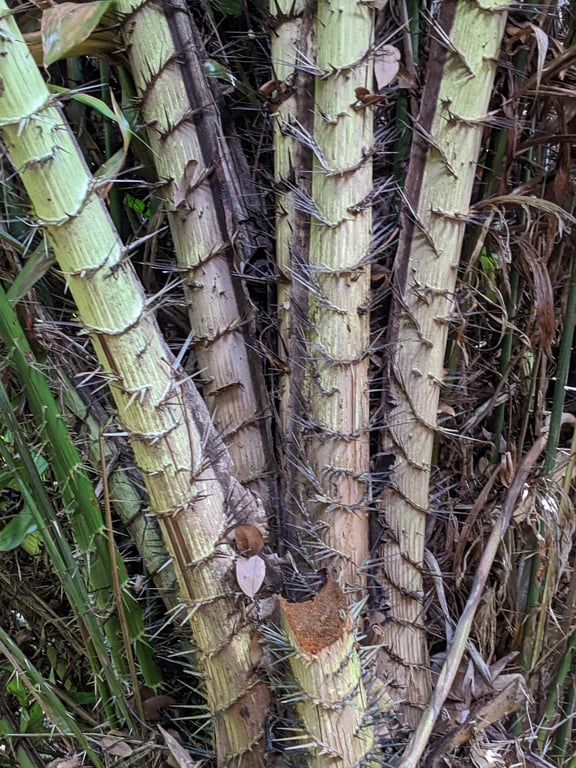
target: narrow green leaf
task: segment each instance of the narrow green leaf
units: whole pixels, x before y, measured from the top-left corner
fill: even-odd
[[[54,259],[52,253],[48,248],[46,241],[44,239],[26,261],[22,269],[13,282],[7,291],[7,298],[13,306],[23,299],[40,279],[45,275],[54,263]]]
[[[48,84],[48,89],[51,93],[64,95],[92,109],[108,119],[117,123],[122,131],[131,132],[129,121],[126,118],[121,111],[116,112],[106,105],[102,100],[83,92],[74,91],[63,87]]]
[[[22,545],[27,535],[35,531],[37,526],[31,512],[27,510],[23,510],[10,520],[0,531],[0,551],[5,552],[13,550]]]

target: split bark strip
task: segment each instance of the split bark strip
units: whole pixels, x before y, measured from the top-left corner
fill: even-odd
[[[386,678],[396,690],[395,698],[407,701],[406,716],[414,725],[430,691],[423,612],[422,573],[426,514],[429,503],[429,481],[448,326],[452,312],[459,257],[485,120],[506,18],[507,0],[482,0],[473,4],[450,0],[442,3],[430,53],[430,74],[422,98],[422,107],[416,125],[402,219],[403,226],[396,263],[395,299],[390,328],[389,390],[383,394],[388,427],[381,450],[394,458],[389,485],[381,501],[391,533],[389,541],[380,547],[384,582],[388,585],[392,622],[388,624],[380,661]]]
[[[365,483],[369,470],[369,443],[368,370],[369,326],[368,322],[369,270],[367,255],[370,240],[371,212],[367,199],[371,190],[371,166],[368,158],[372,141],[372,110],[354,108],[356,87],[372,88],[372,71],[369,53],[372,40],[372,12],[365,4],[353,3],[338,9],[325,0],[316,5],[315,41],[304,23],[303,5],[272,1],[270,11],[280,19],[273,33],[273,63],[278,77],[285,85],[290,75],[299,79],[304,71],[314,75],[314,101],[300,90],[281,103],[276,113],[276,175],[279,191],[279,231],[278,260],[282,278],[286,280],[280,299],[281,333],[292,369],[283,383],[282,406],[284,433],[292,437],[300,489],[298,502],[318,536],[316,563],[332,562],[347,587],[356,588],[363,582],[361,569],[368,557],[368,526]],[[301,179],[309,170],[295,165],[303,156],[301,146],[312,160],[311,181]]]
[[[164,198],[179,267],[183,277],[190,321],[193,332],[192,347],[203,393],[217,430],[223,438],[232,459],[234,475],[262,501],[262,514],[248,521],[265,527],[264,509],[271,513],[277,493],[271,491],[274,462],[271,434],[271,418],[261,364],[254,349],[254,318],[242,281],[231,274],[241,268],[231,243],[248,248],[246,232],[248,213],[243,213],[241,198],[246,192],[238,180],[223,130],[219,109],[205,76],[198,32],[183,0],[116,0],[115,7],[124,17],[123,34],[135,83],[142,100],[142,110],[159,178],[164,184]]]
[[[0,0],[0,127],[12,161],[26,188],[39,223],[46,228],[61,272],[65,276],[86,330],[90,333],[104,377],[108,380],[121,422],[129,437],[148,490],[151,510],[156,513],[177,571],[184,615],[189,618],[193,638],[202,661],[209,708],[214,724],[217,765],[262,766],[264,721],[270,696],[267,688],[254,676],[251,661],[251,633],[240,596],[234,594],[233,568],[235,552],[225,539],[226,533],[235,516],[244,516],[253,499],[230,474],[228,452],[211,424],[206,406],[189,378],[177,366],[163,338],[142,289],[64,117],[50,95],[4,0]]]

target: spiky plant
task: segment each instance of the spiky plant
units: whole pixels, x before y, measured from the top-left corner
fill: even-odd
[[[135,3],[123,18],[130,56],[110,57],[119,45],[117,35],[103,41],[103,100],[121,88],[124,110],[134,112],[129,76],[107,64],[143,58],[129,32],[146,15],[173,28],[169,39],[158,33],[167,54],[162,71],[142,86],[144,123],[152,135],[157,125],[167,144],[191,123],[189,112],[163,123],[164,97],[155,82],[178,72],[196,72],[185,96],[212,115],[221,114],[228,137],[232,105],[259,180],[272,170],[271,138],[274,125],[274,193],[277,217],[277,310],[271,282],[266,320],[278,320],[279,343],[266,351],[274,375],[268,380],[279,403],[277,445],[282,461],[282,500],[272,525],[282,550],[283,586],[274,580],[246,607],[261,626],[251,638],[248,686],[265,669],[275,688],[265,747],[243,753],[243,762],[286,765],[355,765],[373,760],[398,765],[439,764],[459,749],[458,759],[511,762],[535,763],[529,747],[555,765],[573,768],[574,634],[574,448],[563,438],[573,422],[562,386],[575,383],[569,354],[574,314],[572,145],[575,23],[568,3],[503,7],[497,2],[418,2],[398,0],[346,3],[272,2],[265,18],[261,6],[234,0],[163,3]],[[342,435],[363,451],[367,425],[352,437],[324,406],[338,399],[326,353],[339,362],[326,328],[347,339],[337,321],[352,315],[344,272],[357,262],[334,262],[334,243],[365,217],[362,203],[345,213],[332,207],[334,190],[348,192],[367,175],[365,166],[331,177],[330,136],[374,113],[377,129],[366,165],[374,163],[371,321],[370,366],[372,472],[340,464]],[[225,170],[215,186],[194,174],[195,149],[190,167],[159,165],[163,204],[172,219],[187,210],[184,189],[196,207],[201,189],[213,240],[227,247],[216,211],[228,178]],[[238,49],[264,50],[270,38],[273,70],[251,97],[251,110],[239,108],[238,91],[203,99],[204,73],[198,70],[204,47],[233,70],[224,76],[229,92],[244,68]],[[345,551],[329,526],[345,508],[330,509],[329,482],[350,515],[344,480],[366,497],[375,545],[385,543],[358,576],[348,565],[358,554]],[[42,649],[31,666],[3,635],[2,650],[22,672],[10,683],[7,662],[0,664],[0,685],[18,700],[17,712],[39,723],[39,704],[20,677],[32,686],[49,714],[59,712],[41,675]],[[21,297],[50,263],[24,253],[26,206],[10,173],[6,173],[2,207],[11,213],[10,231],[0,233],[15,261],[28,260],[13,290]],[[101,190],[125,234],[127,216],[149,226],[147,273],[164,262],[165,236],[143,206],[123,202],[114,188],[125,182],[139,195],[131,167],[115,183],[107,161]],[[329,31],[332,10],[375,14],[375,42],[368,58],[323,60],[326,40],[345,40],[346,28]],[[407,703],[411,723],[426,706],[405,753],[399,756],[406,731],[371,733],[370,718],[382,716],[365,699],[379,684]],[[170,291],[163,292],[159,318],[177,353],[185,357],[190,327],[170,300],[177,290],[173,277]],[[101,15],[103,3],[64,4],[42,2],[43,36],[58,39],[48,19],[69,23],[76,13]],[[113,153],[116,128],[110,125],[103,140],[98,117],[88,111],[79,123],[79,137],[92,163],[99,164],[94,138]],[[367,572],[374,611],[357,621],[360,603],[351,607]],[[227,543],[190,571],[215,563],[218,575],[233,564]],[[202,489],[217,499],[228,467],[217,463],[218,473],[202,476]],[[222,370],[212,376],[200,344],[194,354],[205,394]],[[359,662],[377,657],[385,646],[379,678],[361,679]],[[355,84],[350,102],[334,104],[369,60],[365,87]],[[208,679],[226,654],[200,648]],[[427,702],[428,654],[443,667]],[[238,590],[233,576],[201,587],[211,607],[214,587]],[[193,31],[194,50],[172,45],[183,24]],[[18,579],[7,567],[0,575],[11,606]],[[0,446],[11,479],[23,470],[4,442]],[[19,730],[2,697],[0,732]],[[388,54],[399,66],[382,88],[382,65]],[[492,25],[500,30],[507,15],[503,47],[486,33]],[[312,598],[320,566],[329,566],[325,586]],[[253,571],[239,571],[244,589],[254,595]],[[81,79],[83,63],[67,62],[69,79]],[[202,250],[202,220],[189,233]],[[542,466],[538,455],[550,421],[550,436]],[[360,358],[332,368],[361,371]],[[33,502],[25,475],[20,476],[21,495]],[[280,615],[274,615],[275,591],[284,591]],[[164,530],[175,540],[177,525],[164,517]],[[31,339],[41,326],[23,315]],[[27,765],[32,739],[16,757]],[[196,600],[193,607],[207,620],[207,603]],[[84,734],[75,732],[68,740],[85,748]],[[182,11],[191,9],[203,41]],[[445,736],[429,737],[437,717]],[[421,544],[410,550],[415,521]],[[246,81],[257,82],[261,70],[253,66]],[[130,269],[122,261],[116,271],[124,281]],[[318,425],[333,431],[322,445]],[[330,571],[350,590],[344,598]],[[13,510],[13,488],[1,508]],[[59,623],[58,647],[69,635]],[[91,282],[102,283],[98,260]],[[153,183],[148,159],[141,175]],[[85,44],[91,56],[100,33]],[[33,28],[40,11],[27,18],[26,28]],[[20,299],[20,314],[36,307]],[[57,66],[49,72],[52,82],[64,71]],[[95,377],[82,377],[92,395]],[[210,252],[211,266],[227,261]],[[228,745],[238,761],[243,747]],[[132,141],[127,158],[143,146]],[[228,746],[220,738],[218,762]],[[72,274],[76,293],[83,276]],[[236,216],[234,199],[223,205]],[[171,446],[180,446],[176,424]],[[373,64],[379,92],[370,82]],[[205,60],[212,76],[219,65]],[[65,732],[73,728],[60,711]],[[149,741],[145,755],[160,748]]]
[[[243,196],[248,197],[250,180],[238,175],[242,157],[234,157],[222,127],[218,81],[208,81],[204,65],[210,64],[198,30],[184,2],[178,0],[167,6],[143,0],[115,0],[112,6],[124,20],[122,28],[157,173],[163,185],[163,203],[167,213],[185,293],[192,334],[193,367],[216,426],[229,450],[236,477],[256,493],[268,514],[275,499],[274,460],[270,429],[270,409],[254,338],[254,316],[242,281],[233,277],[262,245],[249,219],[253,214]],[[254,521],[265,525],[265,514],[260,514]]]
[[[418,722],[419,710],[430,694],[429,666],[423,609],[423,571],[426,517],[430,503],[430,481],[448,329],[455,310],[455,292],[458,264],[494,76],[506,18],[506,2],[483,3],[481,7],[466,3],[443,3],[438,18],[433,22],[436,35],[429,55],[435,66],[427,80],[415,129],[405,190],[402,217],[403,225],[395,266],[395,298],[388,332],[390,347],[388,377],[384,403],[387,427],[382,444],[382,452],[392,458],[388,484],[381,501],[390,531],[389,540],[380,549],[383,577],[388,587],[391,612],[394,619],[384,639],[381,658],[384,672],[403,699],[415,708],[407,712],[412,723]]]
[[[113,227],[94,179],[90,176],[71,133],[31,57],[8,7],[1,3],[3,81],[5,85],[0,101],[0,121],[5,144],[28,192],[38,221],[46,228],[59,267],[78,306],[82,322],[90,334],[100,362],[100,375],[109,383],[123,427],[128,434],[150,497],[150,507],[158,517],[179,578],[183,619],[189,619],[204,669],[208,706],[212,714],[218,765],[242,759],[246,765],[259,764],[263,727],[262,714],[269,700],[265,687],[253,674],[251,655],[252,634],[240,601],[235,598],[232,570],[235,554],[226,534],[236,515],[246,515],[253,501],[232,478],[226,449],[211,424],[206,407],[191,381],[177,365],[161,334],[130,261]]]
[[[278,28],[274,35],[273,65],[278,72],[277,96],[280,103],[274,114],[277,158],[276,178],[278,220],[284,234],[279,241],[279,263],[283,283],[281,327],[281,354],[288,355],[289,367],[283,385],[282,399],[284,432],[295,453],[287,459],[296,464],[295,487],[289,488],[294,519],[304,516],[322,543],[316,562],[333,562],[344,583],[353,588],[362,582],[362,568],[369,555],[366,480],[369,469],[368,430],[369,426],[368,379],[369,326],[368,322],[369,268],[371,166],[368,157],[372,140],[372,112],[357,96],[358,89],[371,90],[370,49],[372,38],[372,11],[360,3],[352,3],[346,10],[333,8],[327,1],[319,3],[313,20],[305,6],[273,3],[272,10],[278,17]]]

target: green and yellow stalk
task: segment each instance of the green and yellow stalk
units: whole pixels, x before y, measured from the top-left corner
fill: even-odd
[[[271,3],[271,11],[278,16],[273,35],[273,65],[277,75],[280,104],[274,112],[278,226],[278,258],[282,284],[280,298],[280,331],[290,370],[283,383],[281,417],[285,432],[295,445],[301,491],[296,503],[304,508],[321,538],[317,562],[332,561],[348,588],[358,587],[362,582],[361,570],[369,555],[366,479],[369,472],[368,350],[370,345],[368,307],[370,272],[368,258],[371,230],[371,209],[368,201],[371,189],[372,110],[357,99],[356,88],[372,89],[372,11],[364,4],[355,2],[342,6],[321,0],[312,19],[305,4]]]
[[[371,11],[353,2],[343,15],[325,2],[314,4],[289,0],[271,0],[273,80],[270,98],[274,130],[276,205],[276,247],[278,270],[279,355],[283,363],[280,375],[280,421],[285,452],[283,491],[287,509],[282,534],[292,542],[298,529],[304,541],[318,548],[312,552],[317,567],[323,567],[326,555],[349,587],[357,587],[363,580],[359,570],[368,557],[367,509],[362,476],[369,472],[367,358],[369,331],[367,309],[369,282],[368,251],[372,214],[362,203],[370,193],[371,173],[368,158],[372,133],[371,110],[357,109],[355,88],[368,84]],[[288,637],[290,666],[297,687],[296,706],[303,728],[301,739],[314,768],[354,766],[366,759],[373,744],[373,734],[366,724],[366,701],[354,631],[346,605],[348,599],[332,579],[313,602],[293,604],[282,601],[284,629]],[[315,612],[319,632],[310,646],[298,621],[304,615],[313,620]]]
[[[32,59],[5,0],[0,0],[0,126],[10,157],[27,190],[38,222],[45,227],[61,272],[78,307],[81,320],[90,335],[100,363],[100,376],[109,384],[123,428],[128,435],[149,495],[151,511],[158,516],[167,547],[174,560],[182,599],[182,617],[188,619],[203,668],[209,710],[214,724],[217,765],[260,765],[265,713],[269,692],[254,674],[250,651],[252,640],[242,596],[235,594],[233,568],[235,553],[226,537],[236,512],[253,503],[231,475],[227,451],[212,427],[207,409],[193,384],[176,363],[163,337],[127,254],[114,229],[99,190],[76,146],[75,140]]]
[[[293,697],[304,731],[301,737],[302,745],[308,755],[310,768],[349,768],[371,764],[369,755],[374,745],[374,732],[366,720],[367,704],[353,626],[346,604],[346,597],[331,577],[314,599],[303,603],[289,603],[281,598],[282,627],[287,637],[289,664],[298,690]]]

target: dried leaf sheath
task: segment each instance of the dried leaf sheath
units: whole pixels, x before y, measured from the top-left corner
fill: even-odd
[[[127,15],[123,32],[137,89],[142,98],[142,109],[159,179],[164,182],[164,199],[175,247],[178,266],[184,278],[184,287],[193,334],[192,347],[203,394],[232,459],[235,476],[257,493],[267,511],[271,512],[273,492],[271,476],[274,464],[270,428],[270,413],[260,362],[254,350],[254,318],[241,280],[231,274],[240,270],[230,242],[245,243],[241,198],[245,191],[239,181],[222,127],[220,113],[204,73],[200,38],[184,2],[159,3],[154,0],[115,0],[117,11]]]
[[[158,514],[166,542],[176,564],[182,598],[189,614],[194,639],[204,665],[209,706],[214,723],[219,765],[246,752],[242,765],[259,765],[258,749],[263,729],[262,718],[269,692],[251,676],[250,637],[241,601],[235,599],[232,571],[234,552],[221,538],[234,512],[251,503],[231,475],[226,449],[212,427],[205,405],[190,380],[175,366],[138,281],[61,112],[56,108],[4,1],[0,1],[0,76],[3,86],[0,98],[0,124],[10,156],[28,191],[37,219],[47,230],[55,255],[97,352],[103,375],[108,379],[120,420],[129,436],[149,493],[151,509]]]
[[[386,629],[382,658],[386,676],[398,691],[398,696],[414,705],[407,713],[414,723],[418,717],[418,707],[427,702],[430,686],[425,633],[422,612],[423,593],[422,576],[426,514],[429,503],[429,484],[440,387],[443,377],[448,322],[451,317],[460,251],[488,104],[506,17],[504,1],[476,3],[444,2],[438,24],[443,28],[431,50],[429,76],[422,98],[406,185],[402,235],[396,262],[396,299],[391,318],[389,339],[391,350],[389,390],[385,394],[388,427],[382,450],[394,458],[389,487],[381,499],[392,536],[380,549],[384,582],[388,587],[392,621]]]

